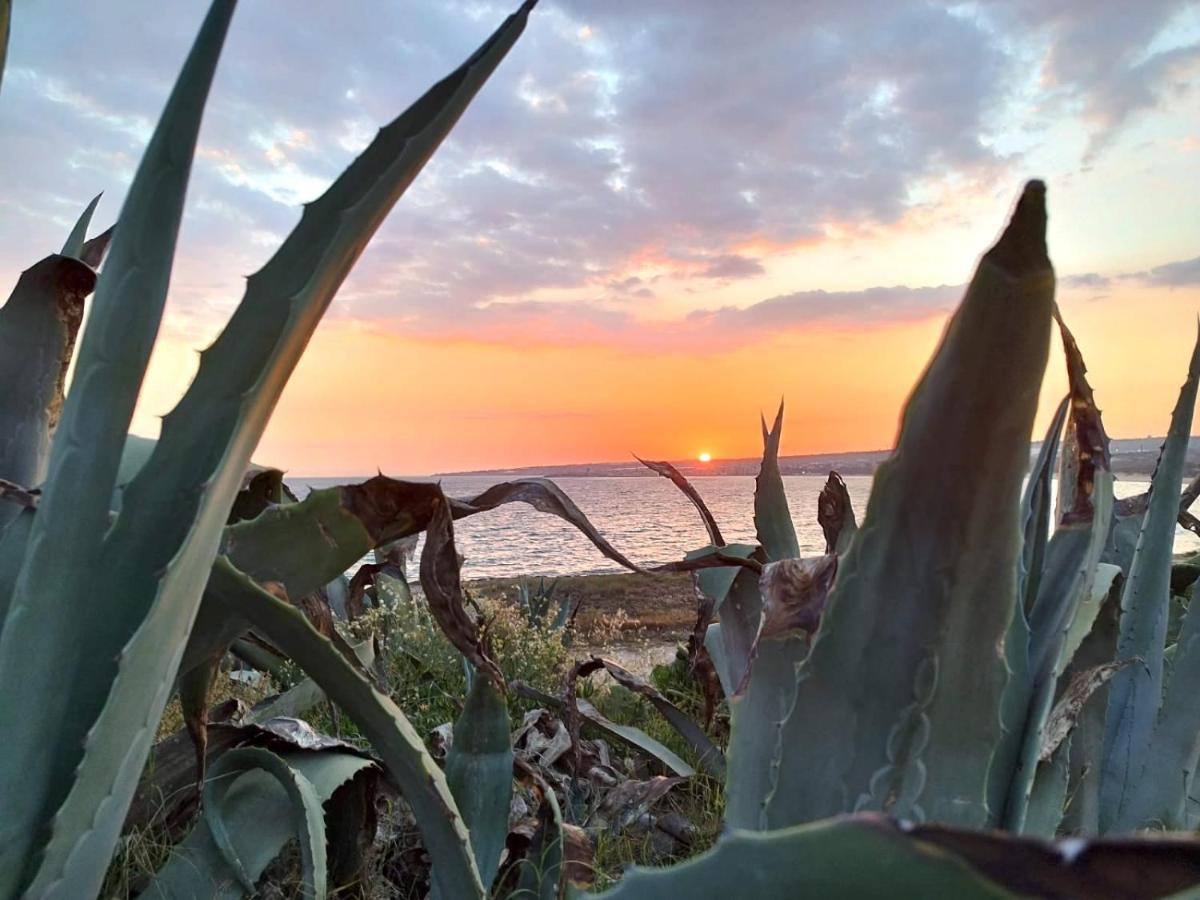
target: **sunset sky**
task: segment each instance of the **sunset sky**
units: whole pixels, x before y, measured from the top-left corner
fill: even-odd
[[[542,0],[521,40],[382,228],[334,303],[285,393],[256,457],[298,475],[417,474],[458,469],[628,459],[751,456],[761,451],[757,417],[786,396],[785,454],[889,447],[901,405],[980,255],[998,233],[1025,178],[1046,179],[1060,304],[1081,345],[1112,436],[1162,435],[1184,373],[1200,307],[1200,4],[1162,0],[1030,0],[972,3],[680,0]],[[236,13],[202,130],[163,328],[133,427],[150,435],[194,374],[197,351],[211,341],[241,296],[243,277],[261,266],[313,200],[386,121],[463,60],[518,2],[257,2],[246,0]],[[0,102],[0,266],[7,293],[20,271],[61,245],[80,209],[103,190],[97,225],[110,224],[206,6],[196,0],[83,2],[17,2]],[[1043,416],[1066,388],[1056,345],[1044,391]]]

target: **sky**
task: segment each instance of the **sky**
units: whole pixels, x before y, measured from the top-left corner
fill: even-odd
[[[1163,434],[1183,376],[1200,309],[1200,3],[1154,0],[1020,0],[972,3],[755,0],[542,0],[519,42],[380,230],[332,305],[284,394],[255,458],[298,475],[419,474],[475,468],[648,458],[741,457],[761,452],[758,416],[787,398],[784,454],[891,447],[901,407],[981,255],[998,234],[1026,178],[1046,180],[1059,302],[1082,347],[1109,433],[1119,438]],[[510,2],[243,2],[233,21],[200,136],[164,322],[132,427],[151,436],[194,375],[198,352],[214,338],[241,297],[244,277],[261,267],[314,200],[384,124],[464,59],[517,4]],[[141,152],[206,8],[194,0],[114,0],[104,3],[16,3],[0,103],[0,272],[11,286],[21,270],[60,246],[86,201],[103,190],[96,224],[114,221]],[[1066,386],[1057,344],[1047,370],[1039,429]]]

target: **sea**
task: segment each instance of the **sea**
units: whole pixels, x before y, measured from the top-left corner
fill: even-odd
[[[555,479],[609,542],[634,562],[648,567],[681,559],[686,552],[709,543],[696,507],[670,482],[662,477],[592,476]],[[586,538],[566,522],[521,503],[514,503],[455,522],[456,546],[464,559],[463,576],[467,579],[499,577],[576,575],[621,572],[621,567],[602,556]],[[753,509],[754,477],[734,475],[690,478],[711,511],[728,543],[754,542]],[[782,478],[803,556],[824,553],[825,540],[817,519],[817,500],[826,478],[818,476],[796,475]],[[478,494],[505,476],[472,475],[420,480],[439,480],[448,496],[467,498]],[[852,504],[861,523],[871,486],[872,476],[845,476]],[[289,485],[301,498],[310,491],[365,478],[288,478]],[[1132,496],[1147,490],[1150,482],[1134,478],[1116,482],[1116,497]],[[1200,538],[1178,527],[1175,552],[1200,551]]]

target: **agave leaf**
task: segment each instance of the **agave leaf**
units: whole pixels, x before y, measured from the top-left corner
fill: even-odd
[[[257,704],[243,720],[250,724],[261,723],[277,717],[297,718],[327,699],[326,695],[314,679],[307,677],[284,692]],[[375,664],[376,659],[375,642],[369,638],[351,646],[361,664],[363,671],[370,671]]]
[[[1109,472],[1097,469],[1094,474],[1094,488],[1087,502],[1094,505],[1094,517],[1089,523],[1081,520],[1079,511],[1062,523],[1049,542],[1037,598],[1034,604],[1029,631],[1027,671],[1024,679],[1013,678],[1005,690],[1005,701],[1010,702],[1013,693],[1024,714],[1017,717],[1018,729],[1006,734],[993,760],[989,778],[993,790],[997,778],[1008,778],[1007,798],[1002,809],[991,808],[1001,826],[1014,831],[1021,831],[1038,759],[1045,742],[1043,731],[1051,714],[1051,706],[1060,671],[1062,652],[1072,623],[1082,603],[1091,596],[1111,517],[1113,479]],[[1008,757],[1005,750],[1011,734],[1020,748],[1013,767],[1007,777],[1003,766]]]
[[[776,791],[785,753],[784,728],[795,706],[798,668],[808,649],[807,641],[798,636],[784,640],[765,642],[754,661],[749,680],[741,694],[735,695],[739,682],[725,692],[730,699],[730,737],[727,766],[725,824],[730,828],[764,830],[769,827],[768,806]]]
[[[818,499],[818,521],[821,526],[826,539],[826,554],[844,555],[857,531],[857,524],[846,484],[840,474],[835,471],[831,471]]]
[[[85,297],[91,293],[97,279],[93,270],[69,257],[56,255],[47,257],[23,273],[4,307],[0,307],[0,477],[32,488],[42,483],[48,462],[51,436],[61,414],[66,376],[83,313]],[[0,524],[12,520],[16,510],[3,506],[0,510]]]
[[[468,837],[445,778],[425,748],[423,742],[399,708],[325,638],[316,631],[298,609],[268,593],[225,560],[218,560],[209,579],[210,594],[236,615],[244,616],[254,628],[290,656],[355,722],[381,758],[412,809],[434,867],[435,882],[444,897],[483,897],[483,889],[471,852]]]
[[[462,712],[454,726],[454,740],[446,760],[446,777],[470,834],[472,850],[484,886],[490,886],[497,873],[508,834],[508,820],[512,793],[513,763],[509,715],[502,692],[488,678],[475,678]]]
[[[143,895],[168,900],[200,900],[204,898],[239,898],[255,895],[255,881],[291,839],[298,837],[302,858],[302,892],[305,897],[324,897],[326,893],[326,822],[321,806],[373,764],[369,759],[339,751],[275,753],[257,746],[229,750],[214,763],[211,779],[205,785],[203,815],[148,886]]]
[[[1070,391],[1054,416],[1022,501],[1024,541],[1018,595],[1005,645],[1005,657],[1010,676],[1002,694],[1001,715],[1003,732],[989,769],[988,800],[991,822],[1020,833],[1036,775],[1037,761],[1069,631],[1091,593],[1108,532],[1113,506],[1111,467],[1107,439],[1078,345],[1056,308],[1055,313],[1064,350]],[[1058,436],[1069,412],[1068,440],[1064,448],[1061,470],[1072,481],[1064,489],[1071,501],[1057,520],[1053,537],[1046,539],[1050,516],[1050,478]]]
[[[196,378],[176,408],[164,419],[161,436],[149,459],[123,492],[123,510],[136,509],[136,515],[119,515],[111,529],[102,528],[97,509],[80,517],[74,532],[105,534],[102,552],[85,547],[52,588],[88,569],[87,590],[122,601],[118,611],[93,603],[97,621],[81,620],[97,650],[84,656],[99,672],[75,674],[91,687],[85,708],[114,696],[99,721],[92,712],[78,716],[78,729],[91,729],[71,796],[57,818],[56,859],[81,863],[100,877],[149,743],[144,718],[156,719],[165,703],[180,656],[162,650],[183,645],[229,509],[253,449],[286,382],[325,309],[373,233],[521,33],[531,4],[526,2],[467,62],[384,129],[323,196],[306,208],[299,224],[264,268],[247,280],[246,295],[223,332],[202,356]],[[104,275],[120,278],[127,265],[121,247],[149,248],[162,241],[139,241],[140,230],[128,204]],[[104,518],[124,434],[110,435],[113,455],[88,446],[89,456],[112,464],[106,478],[92,478],[91,492],[104,495]],[[90,407],[96,380],[82,359],[73,396]],[[98,802],[111,794],[114,813],[101,828],[91,828]],[[111,682],[112,660],[122,646],[116,683]],[[217,4],[212,15],[227,18],[231,4]],[[76,837],[93,847],[86,855],[76,852]],[[110,778],[114,759],[121,760],[115,789]],[[119,423],[123,432],[129,418],[118,415],[101,424]],[[27,564],[21,579],[44,569]],[[47,878],[64,878],[54,862]],[[99,334],[115,340],[113,329],[100,328]],[[120,350],[111,348],[107,358],[124,358]],[[131,328],[120,340],[143,332]],[[130,743],[129,734],[147,735]],[[36,539],[31,564],[38,561]]]
[[[19,509],[15,518],[6,525],[0,525],[0,633],[7,614],[13,588],[23,561],[35,513],[33,508]]]
[[[784,410],[784,405],[781,400],[773,426],[768,432],[765,417],[762,422],[764,456],[756,481],[754,501],[754,521],[758,540],[769,562],[788,558],[797,558],[801,555],[786,497],[778,460]]]
[[[1170,598],[1170,571],[1179,501],[1177,486],[1181,483],[1200,375],[1200,341],[1198,337],[1152,480],[1150,500],[1124,589],[1118,659],[1140,657],[1144,664],[1125,669],[1114,678],[1109,690],[1100,814],[1100,832],[1134,827],[1129,800],[1136,794],[1162,700],[1164,646]]]
[[[87,231],[96,207],[102,195],[98,194],[88,205],[77,221],[62,249],[61,255],[75,258],[82,259],[84,254],[84,247],[87,240]]]
[[[303,596],[327,584],[372,549],[426,531],[442,491],[437,485],[426,482],[408,482],[377,476],[360,484],[350,484],[313,491],[301,502],[267,509],[252,520],[236,523],[226,530],[222,550],[237,566],[261,581],[277,581],[285,586],[290,596]],[[547,479],[523,479],[494,485],[474,498],[449,498],[451,517],[457,520],[513,502],[525,502],[541,512],[550,512],[574,525],[611,558],[633,570],[640,569],[609,544],[561,489]]]
[[[98,282],[89,327],[80,346],[72,390],[63,407],[48,463],[46,487],[0,640],[0,675],[23,680],[25,692],[0,696],[0,739],[7,750],[0,760],[0,794],[5,797],[6,816],[0,826],[0,896],[10,896],[26,885],[34,895],[51,896],[68,889],[78,896],[97,892],[161,708],[166,703],[126,706],[129,718],[115,753],[102,753],[99,777],[80,776],[85,741],[109,695],[114,661],[133,630],[106,641],[108,629],[133,592],[133,585],[120,580],[116,591],[104,592],[98,576],[110,571],[102,561],[102,541],[108,529],[109,506],[125,436],[161,317],[200,117],[234,5],[226,0],[214,2],[130,186],[110,260]],[[79,780],[91,780],[90,794],[76,812],[63,814],[62,805]],[[169,643],[157,639],[152,654],[170,665]],[[23,709],[26,696],[39,696],[39,715],[30,718]],[[152,697],[159,682],[150,672],[142,675]],[[58,837],[46,845],[51,818]],[[190,625],[190,609],[181,630]]]
[[[761,597],[758,590],[758,577],[755,572],[740,567],[723,566],[694,570],[693,582],[698,602],[698,618],[692,633],[703,636],[707,644],[709,633],[719,635],[722,645],[719,654],[711,650],[719,679],[727,696],[733,695],[749,667],[750,653],[761,620]],[[719,548],[725,556],[750,560],[762,554],[755,545],[737,544]],[[687,553],[685,562],[701,560],[715,552],[717,548],[707,547]],[[723,627],[717,632],[708,627],[713,615],[720,615]]]
[[[1066,803],[1070,776],[1069,759],[1071,737],[1067,735],[1064,741],[1057,746],[1050,758],[1038,764],[1026,810],[1022,834],[1037,837],[1054,838],[1061,823]]]
[[[721,615],[724,651],[719,657],[728,671],[717,670],[730,703],[731,725],[728,773],[726,783],[726,824],[733,828],[764,829],[770,827],[766,808],[777,790],[784,751],[782,730],[796,703],[797,668],[808,652],[808,641],[797,637],[768,641],[759,649],[760,635],[764,627],[766,607],[758,576],[744,570],[736,576]],[[778,465],[783,409],[782,402],[770,432],[763,421],[764,453],[755,488],[755,524],[762,555],[773,564],[799,557],[799,550]]]
[[[616,723],[604,716],[586,699],[576,697],[575,702],[582,719],[610,737],[639,750],[651,757],[674,774],[683,777],[691,777],[696,772],[689,764],[664,745],[639,728]],[[510,689],[520,696],[533,700],[543,706],[567,713],[567,702],[519,681],[509,684]]]
[[[5,65],[7,48],[9,38],[11,11],[11,0],[0,0],[0,84],[2,84],[2,78]]]
[[[1188,896],[1200,882],[1200,846],[1194,840],[1079,840],[1056,842],[1008,836],[1000,833],[900,824],[872,813],[761,833],[731,831],[708,852],[673,867],[627,871],[616,887],[598,896],[607,900],[635,900],[682,897],[713,898],[750,896],[770,900],[798,897],[915,897],[1004,898],[1036,896],[1072,898]]]
[[[703,769],[715,777],[723,777],[725,769],[724,755],[698,724],[654,687],[613,661],[594,656],[592,659],[602,665],[609,675],[626,689],[647,699],[680,736],[688,743]]]
[[[862,526],[845,557],[812,647],[801,667],[795,706],[781,730],[783,753],[776,786],[767,806],[767,826],[775,828],[843,812],[869,789],[871,778],[890,765],[925,774],[924,790],[914,797],[931,820],[977,826],[987,822],[986,783],[989,762],[1000,734],[999,705],[1006,678],[1000,655],[1016,599],[1019,547],[1019,493],[1028,465],[1028,444],[1047,355],[1055,278],[1046,255],[1044,186],[1028,183],[1005,234],[985,255],[930,364],[906,405],[895,454],[878,469]],[[939,673],[927,711],[931,729],[918,767],[888,758],[890,738],[913,699],[918,670],[932,656]],[[1012,375],[1002,381],[994,376],[1000,369]],[[761,724],[764,735],[777,725]],[[731,766],[740,765],[731,749]]]
[[[1093,479],[1092,474],[1096,465],[1101,464],[1107,470],[1109,440],[1095,402],[1092,389],[1086,377],[1087,369],[1076,341],[1066,324],[1059,309],[1055,305],[1054,314],[1062,339],[1072,400],[1061,461],[1055,521],[1059,523],[1070,520],[1076,511],[1086,520],[1090,514],[1089,498]]]
[[[1060,403],[1048,429],[1027,484],[1022,502],[1023,536],[1019,593],[1023,614],[1028,614],[1037,595],[1049,533],[1051,505],[1053,467],[1061,434],[1072,397],[1069,393]]]
[[[1191,828],[1186,803],[1193,797],[1195,771],[1200,761],[1200,707],[1195,700],[1200,683],[1200,610],[1194,590],[1174,650],[1172,671],[1142,770],[1132,789],[1127,809],[1118,828],[1151,827],[1173,829]]]
[[[643,900],[689,897],[701,898],[752,897],[773,900],[798,897],[923,897],[1006,898],[1013,895],[972,869],[965,860],[910,838],[882,817],[856,816],[766,832],[734,830],[726,834],[712,850],[670,868],[628,870],[614,888],[597,896],[606,900]]]
[[[711,542],[714,546],[721,547],[726,543],[714,518],[700,494],[695,488],[677,468],[667,461],[651,461],[645,460],[635,455],[635,459],[643,465],[660,475],[668,479],[680,489],[696,508],[701,517]]]
[[[101,265],[116,229],[115,224],[103,232],[84,241],[78,258],[93,269],[98,269]]]
[[[1071,736],[1069,758],[1070,775],[1067,804],[1062,824],[1063,833],[1094,834],[1098,832],[1099,799],[1106,709],[1109,684],[1104,684],[1085,703]],[[1099,609],[1086,636],[1082,639],[1060,677],[1058,689],[1060,696],[1077,673],[1112,662],[1115,656],[1119,630],[1120,582],[1111,585],[1109,593],[1098,600]]]
[[[426,532],[426,540],[421,560],[420,570],[421,582],[430,611],[445,635],[455,647],[476,669],[485,672],[502,692],[506,683],[502,672],[486,653],[481,638],[478,624],[466,611],[448,503],[443,497],[436,505]]]
[[[540,512],[551,514],[568,521],[586,536],[605,556],[632,571],[645,571],[618,551],[599,533],[573,501],[552,480],[541,478],[526,478],[496,484],[474,498],[461,500],[450,499],[454,519],[490,510],[509,502],[524,502]]]
[[[1094,623],[1111,591],[1117,583],[1121,573],[1118,566],[1101,562],[1097,566],[1090,593],[1079,604],[1066,636],[1056,670],[1060,677],[1073,660],[1077,651],[1086,637],[1091,632]]]

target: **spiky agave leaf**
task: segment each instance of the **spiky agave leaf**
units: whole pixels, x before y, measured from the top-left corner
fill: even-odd
[[[1200,845],[1191,840],[1071,840],[1056,843],[992,833],[898,823],[876,815],[859,815],[761,833],[734,831],[724,836],[711,851],[672,867],[626,871],[617,887],[597,896],[609,900],[665,900],[678,897],[717,898],[750,896],[771,900],[799,897],[951,897],[976,900],[1031,896],[1084,897],[1124,896],[1146,898],[1190,895],[1200,883]]]
[[[444,897],[483,897],[483,888],[470,849],[469,839],[443,774],[426,750],[423,742],[397,705],[377,688],[365,674],[316,631],[298,609],[273,596],[222,558],[213,567],[208,593],[234,616],[241,616],[289,656],[321,687],[330,700],[347,712],[377,752],[411,808],[433,863],[436,882]]]
[[[0,760],[0,791],[7,811],[0,826],[0,896],[9,897],[26,887],[45,897],[66,889],[87,894],[97,890],[119,829],[121,814],[96,817],[122,775],[122,752],[104,756],[103,772],[77,826],[67,826],[61,852],[48,859],[51,821],[76,783],[85,740],[109,694],[114,658],[124,642],[91,644],[116,606],[126,601],[127,584],[114,593],[97,592],[103,541],[109,525],[109,503],[127,430],[162,313],[195,142],[206,98],[234,3],[218,0],[209,12],[130,187],[108,265],[99,280],[89,328],[81,344],[72,391],[65,402],[48,463],[46,488],[0,639],[0,676],[22,680],[24,691],[0,696],[0,738],[6,749]],[[137,710],[138,725],[150,733],[162,707]],[[136,767],[139,771],[149,739],[134,738]],[[27,716],[26,696],[38,697],[39,715]],[[69,873],[67,857],[78,848],[73,861],[83,869]],[[76,839],[95,844],[92,850],[76,847]],[[127,744],[136,727],[122,735]],[[106,673],[92,671],[97,662]]]
[[[913,815],[917,804],[929,819],[978,826],[987,821],[986,773],[1000,730],[997,712],[1006,678],[1001,649],[1016,598],[1021,483],[1027,470],[1029,440],[1048,348],[1055,278],[1046,253],[1044,185],[1028,183],[1005,232],[981,263],[930,364],[905,407],[896,452],[878,470],[863,523],[844,560],[812,648],[800,666],[795,701],[781,729],[760,724],[761,741],[775,739],[781,747],[777,782],[764,802],[766,826],[776,828],[844,812],[870,793],[871,780],[896,767],[921,780],[921,790],[896,793],[912,799],[913,807],[883,806],[897,815]],[[927,686],[921,676],[932,659],[937,676],[924,709],[930,728],[917,758],[890,757],[903,746],[904,712]],[[1002,381],[994,376],[1001,369],[1011,374]]]
[[[1200,376],[1200,339],[1198,335],[1152,481],[1150,500],[1124,587],[1118,659],[1140,657],[1144,664],[1127,668],[1115,677],[1109,689],[1099,826],[1102,832],[1131,829],[1140,823],[1131,818],[1132,802],[1143,773],[1163,695],[1163,657],[1170,599],[1170,571],[1179,501],[1178,490],[1183,471]]]
[[[800,551],[787,501],[778,461],[785,403],[781,400],[773,425],[768,431],[765,418],[761,422],[764,445],[764,455],[756,481],[754,500],[754,518],[757,538],[769,561],[800,557]]]
[[[30,487],[41,485],[49,459],[50,439],[63,408],[66,375],[83,315],[85,299],[95,286],[96,275],[88,266],[69,256],[51,255],[24,272],[5,305],[0,308],[0,477]],[[15,512],[0,508],[0,524],[10,520]]]
[[[388,126],[320,199],[307,207],[299,224],[265,267],[248,280],[246,295],[217,341],[203,355],[194,383],[163,424],[161,436],[149,459],[123,492],[123,513],[105,534],[102,549],[79,558],[89,565],[88,592],[122,600],[118,609],[90,603],[92,615],[77,617],[76,630],[88,629],[90,642],[105,649],[79,658],[88,670],[76,680],[89,686],[80,706],[93,710],[77,717],[90,732],[71,794],[58,813],[51,849],[57,861],[45,868],[44,883],[71,881],[76,887],[103,867],[148,747],[147,719],[155,720],[166,701],[179,656],[162,648],[182,648],[230,506],[258,439],[286,381],[329,302],[371,236],[522,31],[531,4],[524,5],[467,62]],[[457,884],[463,897],[479,892],[472,861],[463,847],[446,845],[466,880]],[[123,234],[131,246],[146,247],[133,239],[134,224],[124,215],[105,276],[116,268]],[[97,806],[110,795],[113,814],[92,828]],[[112,660],[120,647],[116,681],[112,681]],[[62,869],[62,865],[87,867],[88,875]],[[96,706],[110,697],[98,719]]]
[[[1045,739],[1044,733],[1063,666],[1070,661],[1063,652],[1073,624],[1091,595],[1107,538],[1113,505],[1113,484],[1107,440],[1078,346],[1056,310],[1067,366],[1070,391],[1067,400],[1070,439],[1064,448],[1063,471],[1071,473],[1075,482],[1064,489],[1073,499],[1048,542],[1041,524],[1049,520],[1049,466],[1053,459],[1043,452],[1054,442],[1054,427],[1062,427],[1057,415],[1023,501],[1026,547],[1021,561],[1028,564],[1005,642],[1005,656],[1010,672],[1000,705],[1003,731],[990,766],[988,792],[990,821],[1010,830],[1021,831]]]
[[[144,895],[169,900],[198,900],[217,897],[233,900],[256,895],[255,882],[291,839],[296,839],[301,853],[301,896],[322,899],[327,894],[326,818],[322,805],[374,764],[367,758],[339,750],[276,753],[262,747],[245,747],[227,751],[217,759],[205,789],[202,815],[144,891]]]
[[[497,873],[507,838],[513,776],[513,753],[508,712],[503,693],[487,678],[475,678],[462,711],[453,728],[454,740],[446,760],[446,779],[470,834],[473,853],[484,887],[490,887]]]

